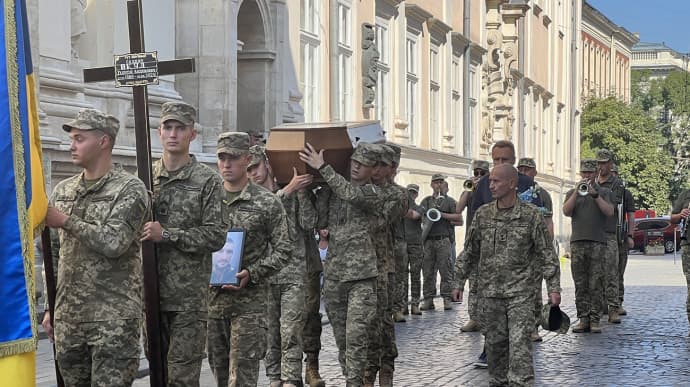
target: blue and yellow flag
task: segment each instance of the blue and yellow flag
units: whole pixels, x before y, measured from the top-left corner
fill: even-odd
[[[44,221],[47,208],[47,196],[45,190],[34,80],[33,75],[25,0],[0,0],[2,5],[4,38],[0,40],[0,111],[0,301],[0,386],[35,386],[35,354],[37,343],[37,326],[34,295],[34,262],[33,245],[34,237],[40,235],[40,228]]]

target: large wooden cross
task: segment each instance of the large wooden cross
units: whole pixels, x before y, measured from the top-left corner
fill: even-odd
[[[157,257],[153,242],[145,240],[142,244],[142,253],[144,284],[144,294],[146,317],[147,343],[150,372],[150,383],[152,387],[165,386],[166,381],[162,349],[161,345]],[[152,167],[147,86],[145,81],[133,87],[133,100],[137,166],[139,178],[144,182],[148,190],[152,191]],[[144,33],[141,0],[127,0],[128,23],[130,47],[131,54],[137,54],[144,53]],[[194,58],[157,62],[157,76],[194,72]],[[114,66],[84,69],[84,82],[95,82],[116,80],[116,70]]]

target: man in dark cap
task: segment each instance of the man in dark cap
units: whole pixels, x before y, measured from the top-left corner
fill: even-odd
[[[83,169],[81,173],[58,183],[52,194],[46,217],[46,225],[54,229],[53,256],[57,285],[54,315],[55,332],[50,322],[50,313],[46,312],[42,323],[45,330],[55,343],[55,357],[66,385],[71,386],[108,385],[127,386],[132,384],[137,373],[140,348],[139,344],[142,303],[142,274],[140,248],[141,229],[148,215],[149,198],[145,186],[139,179],[112,163],[112,151],[119,128],[119,120],[94,109],[81,109],[74,120],[62,126],[70,137],[70,150],[73,164]]]
[[[421,315],[422,313],[419,308],[421,296],[421,274],[423,255],[422,231],[421,227],[424,210],[416,203],[420,187],[416,184],[410,184],[406,187],[409,193],[410,207],[404,221],[404,228],[407,245],[407,252],[409,271],[410,304],[411,304],[410,311],[411,315]],[[406,274],[403,280],[403,293],[405,304],[407,304],[408,286],[408,280]]]

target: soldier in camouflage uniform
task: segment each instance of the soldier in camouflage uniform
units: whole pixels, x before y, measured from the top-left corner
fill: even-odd
[[[477,266],[478,289],[482,298],[479,315],[481,328],[486,337],[486,348],[491,386],[533,386],[534,375],[530,336],[534,326],[532,303],[534,296],[534,270],[542,271],[547,284],[550,302],[554,305],[560,305],[560,274],[559,263],[541,214],[535,207],[518,199],[516,193],[519,172],[511,165],[504,164],[495,167],[490,173],[490,189],[496,200],[481,207],[475,214],[465,242],[465,252],[457,258],[456,270],[459,275]],[[456,282],[452,296],[456,300],[462,299],[461,283]]]
[[[303,350],[305,354],[305,383],[312,387],[326,387],[319,372],[319,354],[321,347],[321,335],[322,331],[320,307],[321,301],[321,275],[323,271],[318,244],[313,235],[310,234],[305,237],[306,263],[306,270],[304,282],[305,288],[305,310],[304,314],[305,320],[302,337],[303,343]]]
[[[600,320],[600,299],[603,271],[603,260],[605,256],[606,242],[606,237],[604,229],[607,218],[613,215],[613,209],[610,190],[602,187],[596,188],[594,177],[597,167],[596,160],[590,159],[581,160],[580,173],[583,180],[581,184],[588,184],[587,195],[580,195],[576,189],[572,189],[567,193],[563,208],[564,215],[572,218],[572,231],[570,240],[571,256],[571,267],[575,289],[575,299],[579,323],[571,329],[574,333],[586,332],[601,333]]]
[[[219,387],[233,387],[256,386],[258,382],[259,362],[265,356],[267,331],[266,317],[269,277],[288,264],[291,249],[287,217],[280,200],[268,190],[251,182],[246,172],[250,161],[248,134],[239,132],[230,132],[219,135],[217,151],[219,169],[224,180],[223,214],[230,229],[241,229],[245,231],[244,246],[241,269],[237,276],[240,281],[239,286],[227,285],[208,289],[209,303],[208,336],[207,346],[210,366]]]
[[[351,157],[350,175],[352,181],[348,181],[323,160],[323,150],[317,152],[309,143],[300,155],[300,159],[320,172],[327,185],[318,192],[316,209],[319,213],[317,229],[328,228],[330,233],[329,246],[324,267],[324,296],[328,315],[339,351],[339,360],[343,374],[346,378],[346,386],[362,386],[364,382],[364,371],[367,364],[367,351],[372,323],[377,314],[377,258],[369,227],[378,210],[380,203],[379,188],[369,183],[376,160],[376,152],[370,144],[360,143],[355,149]]]
[[[403,271],[409,274],[409,288],[408,283],[407,276],[404,274],[402,294],[404,298],[404,302],[407,303],[408,289],[410,289],[411,302],[410,313],[413,315],[421,315],[422,313],[419,308],[419,304],[421,296],[421,273],[423,254],[422,233],[421,226],[423,213],[423,209],[415,203],[419,192],[419,186],[415,184],[410,184],[406,187],[408,191],[410,204],[410,209],[404,220],[405,224],[404,227],[407,249],[407,255],[408,259],[407,263],[403,263]]]
[[[303,283],[305,270],[306,253],[305,240],[316,226],[317,216],[310,193],[307,189],[314,178],[310,175],[294,175],[289,184],[279,190],[276,184],[263,146],[255,145],[250,148],[251,159],[247,171],[253,182],[276,193],[280,199],[287,215],[290,243],[292,250],[287,263],[280,271],[269,278],[267,309],[268,340],[265,361],[266,372],[272,387],[294,387],[302,383],[302,332],[304,324],[304,307],[305,299]]]
[[[634,247],[633,231],[635,226],[635,202],[631,192],[626,188],[624,188],[624,198],[622,207],[625,214],[624,219],[625,228],[622,234],[622,238],[619,242],[618,279],[618,285],[619,305],[618,312],[619,316],[624,316],[628,314],[623,306],[624,296],[624,275],[627,264],[629,249]],[[618,168],[615,163],[611,169],[613,176],[619,178]]]
[[[424,213],[433,208],[439,210],[441,214],[441,219],[433,223],[424,244],[424,256],[422,267],[424,281],[423,286],[424,302],[420,310],[429,310],[434,309],[433,299],[436,294],[436,283],[437,271],[441,276],[440,292],[444,303],[444,310],[452,309],[450,296],[452,277],[450,264],[451,244],[451,220],[456,222],[461,219],[461,215],[455,212],[456,204],[453,199],[441,194],[441,189],[446,177],[441,174],[434,174],[431,179],[431,186],[433,190],[433,195],[425,197],[420,204]]]
[[[46,219],[47,226],[58,230],[53,250],[57,287],[54,336],[57,361],[66,386],[130,386],[133,382],[139,365],[142,276],[140,249],[140,233],[148,212],[149,198],[144,184],[138,179],[112,163],[112,150],[119,128],[119,120],[94,109],[82,109],[74,120],[62,126],[71,139],[70,150],[74,164],[84,169],[80,174],[60,182],[54,189]],[[43,325],[49,335],[53,334],[49,312],[45,313]]]
[[[539,322],[541,318],[543,309],[542,296],[542,278],[541,273],[537,271],[535,281],[535,297],[534,301],[535,321],[535,328],[531,336],[532,341],[537,342],[542,341],[542,338],[538,333]],[[543,204],[542,213],[553,244],[553,209],[551,197],[549,193],[535,182],[534,186],[537,194]],[[519,172],[534,179],[538,173],[536,167],[536,163],[533,158],[522,158],[518,161],[517,168]]]
[[[163,150],[162,158],[153,163],[153,207],[156,221],[145,223],[143,238],[155,242],[159,258],[158,263],[163,361],[169,386],[198,386],[206,336],[207,305],[206,297],[212,269],[211,255],[213,251],[221,250],[225,242],[227,227],[222,218],[221,195],[221,180],[217,173],[210,168],[198,162],[189,152],[190,143],[195,139],[197,134],[194,124],[196,117],[196,108],[182,102],[167,102],[162,105],[160,126],[158,132]]]
[[[671,223],[677,224],[681,224],[681,235],[683,236],[681,240],[682,258],[682,270],[687,282],[686,311],[688,321],[690,324],[690,243],[687,237],[688,233],[688,218],[690,215],[690,190],[686,189],[680,193],[679,197],[674,202],[670,217]]]

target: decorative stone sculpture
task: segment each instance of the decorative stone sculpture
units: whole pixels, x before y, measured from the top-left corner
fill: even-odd
[[[362,74],[363,108],[371,108],[376,97],[376,93],[377,75],[378,71],[377,66],[378,59],[380,58],[379,53],[374,43],[376,35],[374,30],[375,26],[369,23],[362,23]]]
[[[82,35],[86,33],[86,21],[85,16],[86,0],[71,0],[70,5],[71,29],[71,52],[72,58],[79,59],[78,46],[78,42]]]

